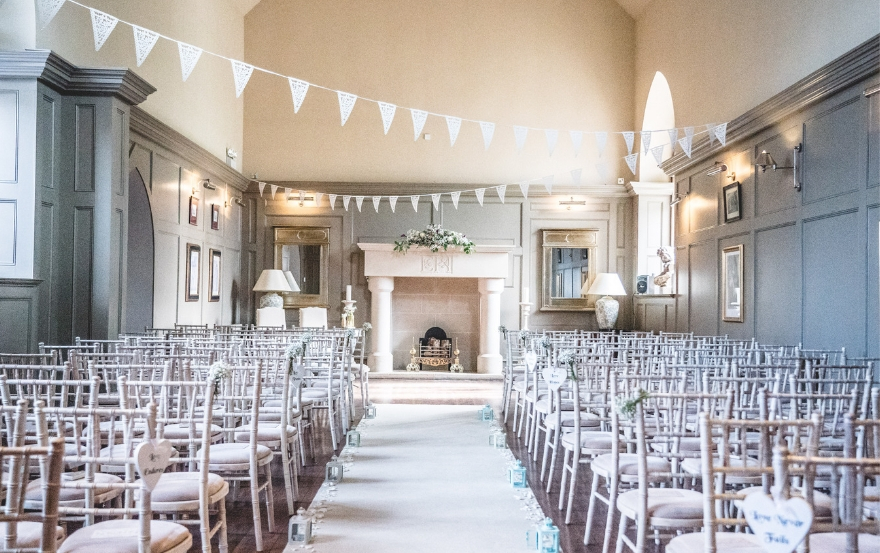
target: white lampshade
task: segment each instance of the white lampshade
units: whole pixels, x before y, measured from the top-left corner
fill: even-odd
[[[293,274],[289,271],[284,271],[284,274],[292,292],[300,292],[301,290],[294,278]]]
[[[291,288],[282,270],[271,269],[263,270],[253,289],[256,292],[292,292]]]
[[[586,283],[580,293],[587,295],[614,296],[623,296],[627,294],[617,273],[599,273],[588,290]]]

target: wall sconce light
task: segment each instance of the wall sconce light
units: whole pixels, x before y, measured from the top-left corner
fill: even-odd
[[[309,196],[301,195],[296,198],[292,196],[288,197],[288,201],[297,201],[299,207],[304,207],[304,203],[307,201],[314,201],[314,196]]]
[[[209,179],[205,179],[201,181],[202,186],[207,189],[212,190],[216,190],[216,185],[212,184]]]
[[[686,196],[687,198],[688,193],[683,194],[676,192],[673,197],[672,201],[670,203],[670,207],[674,206],[681,202]]]
[[[242,207],[244,207],[244,204],[241,198],[239,197],[235,197],[233,200],[234,203]]]
[[[563,200],[559,201],[559,206],[566,206],[567,210],[571,210],[571,206],[575,205],[584,206],[587,202],[584,200],[573,200],[573,197],[570,197],[570,200]]]
[[[721,173],[727,171],[728,167],[725,163],[716,161],[707,171],[706,174],[708,176],[713,176]]]
[[[754,164],[761,169],[762,173],[765,172],[768,166],[775,171],[779,169],[793,169],[793,185],[796,190],[800,191],[802,186],[799,179],[798,168],[798,155],[802,152],[803,148],[802,143],[798,143],[793,149],[793,166],[778,166],[776,162],[770,154],[765,149],[757,157]]]

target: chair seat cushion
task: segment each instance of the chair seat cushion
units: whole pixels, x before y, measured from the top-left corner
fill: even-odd
[[[248,470],[250,466],[250,448],[249,443],[225,443],[211,446],[210,451],[209,470],[221,472],[228,471],[241,471]],[[255,457],[258,465],[262,465],[271,460],[272,456],[272,451],[267,446],[257,444]]]
[[[600,451],[606,452],[611,450],[612,444],[616,441],[620,443],[619,438],[615,439],[610,432],[590,431],[581,431],[581,446],[582,450]],[[573,449],[574,443],[574,433],[570,433],[562,436],[561,441],[563,445],[566,449]]]
[[[601,422],[598,416],[592,413],[582,412],[580,416],[580,424],[581,428],[595,428],[600,426]],[[562,411],[560,418],[563,429],[574,429],[574,415],[573,411]],[[549,428],[556,429],[556,414],[555,412],[548,415],[545,420],[545,425]]]
[[[68,488],[62,486],[59,491],[59,501],[61,505],[68,506],[82,506],[82,503],[85,498],[85,489],[81,488]],[[25,495],[25,500],[29,503],[35,506],[42,504],[43,497],[42,490],[42,479],[38,479],[28,483]],[[120,495],[123,490],[97,486],[95,489],[95,503],[100,504]],[[124,482],[121,478],[112,474],[100,473],[96,473],[93,478],[96,484],[112,484]],[[79,503],[76,505],[69,505],[72,503]],[[84,478],[80,481],[84,482]]]
[[[619,457],[618,474],[632,476],[638,474],[638,455],[622,453]],[[612,454],[602,454],[593,459],[590,466],[593,472],[607,477],[612,474],[613,463]],[[647,461],[648,473],[667,473],[671,472],[671,465],[669,461],[663,458],[648,456]]]
[[[258,443],[277,442],[281,440],[281,425],[270,421],[258,421],[257,440]],[[234,438],[236,443],[246,443],[250,441],[250,426],[245,427],[239,427],[235,429]],[[287,436],[289,440],[297,435],[297,428],[287,424]]]
[[[190,436],[190,429],[188,424],[180,423],[169,424],[164,426],[164,438],[173,441],[188,440]],[[222,430],[220,426],[212,424],[210,427],[212,442],[222,437]],[[204,427],[204,423],[197,423],[195,426],[196,437],[200,440]]]
[[[811,551],[819,552],[846,551],[846,547],[847,533],[838,532],[836,533],[817,533],[809,535],[809,543]],[[871,534],[860,533],[858,537],[858,547],[860,552],[873,552],[880,551],[880,536]]]
[[[163,473],[151,494],[151,503],[153,511],[169,511],[197,509],[199,505],[200,472],[179,472],[177,473]],[[224,491],[228,492],[228,485],[222,477],[209,472],[207,486],[209,502],[226,495]]]
[[[880,486],[866,486],[864,492],[865,500],[863,506],[866,515],[876,518],[880,517],[880,500],[876,499],[880,494]]]
[[[681,466],[683,471],[692,474],[701,474],[702,470],[702,460],[698,458],[687,458],[682,461]],[[756,468],[760,465],[757,460],[747,456],[744,462],[741,456],[732,456],[728,458],[730,467],[739,467]],[[726,479],[731,482],[744,480],[734,474],[729,474]],[[720,464],[720,457],[714,456],[714,463],[716,466]],[[746,480],[751,479],[750,475]],[[758,479],[760,482],[760,475]]]
[[[702,525],[703,517],[703,495],[699,492],[691,490],[667,488],[649,488],[647,512],[649,517],[671,520],[690,521],[697,521]],[[620,511],[630,518],[635,518],[639,508],[639,490],[633,490],[621,494],[618,499],[618,507]]]
[[[315,400],[326,399],[329,395],[326,388],[317,388],[314,387],[310,388],[305,388],[302,390],[301,397],[305,400]],[[332,395],[334,398],[339,396],[339,390],[334,388],[332,391]]]
[[[26,521],[18,523],[16,528],[17,540],[13,547],[18,548],[35,548],[39,547],[42,535],[43,524],[39,522],[32,522]],[[2,523],[0,526],[0,543],[4,542],[7,535],[8,528],[8,524]],[[56,527],[56,539],[58,543],[65,537],[65,530],[61,527]]]
[[[76,531],[67,538],[58,549],[58,553],[94,553],[98,551],[102,553],[138,553],[140,520],[113,520],[101,522]],[[150,524],[150,553],[161,553],[171,551],[186,551],[192,546],[192,537],[189,529],[179,524],[167,521],[152,520]]]
[[[680,437],[679,439],[678,452],[695,452],[700,451],[701,446],[699,437]],[[670,442],[664,440],[663,442],[649,444],[653,451],[668,452],[672,449],[669,445]]]
[[[724,532],[716,532],[716,553],[765,553],[758,536],[753,534]],[[666,545],[665,553],[702,553],[706,551],[705,544],[705,535],[701,532],[683,534],[674,538]]]

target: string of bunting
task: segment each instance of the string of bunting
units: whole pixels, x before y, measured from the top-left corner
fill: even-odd
[[[178,47],[183,82],[188,79],[203,54],[207,54],[230,62],[235,86],[236,97],[240,97],[255,70],[285,79],[289,82],[295,114],[299,111],[310,87],[337,93],[341,124],[345,125],[358,100],[377,104],[384,131],[387,135],[399,106],[301,80],[215,53],[133,24],[73,0],[35,0],[38,23],[41,29],[49,24],[66,2],[90,11],[96,51],[99,51],[119,22],[133,28],[137,66],[144,62],[159,38],[176,43]],[[634,176],[639,153],[633,151],[635,135],[640,134],[643,156],[651,153],[658,165],[662,159],[665,144],[651,146],[654,133],[668,133],[672,154],[677,146],[690,158],[695,138],[705,133],[710,143],[718,140],[722,146],[726,144],[726,123],[709,123],[702,128],[696,127],[634,131],[589,131],[573,130],[567,131],[577,157],[585,134],[592,134],[599,157],[603,154],[610,134],[619,134],[624,140],[629,154],[623,158]],[[459,117],[413,108],[402,107],[410,111],[415,141],[419,138],[429,115],[443,118],[446,122],[451,146],[455,145],[463,122],[478,124],[482,133],[484,149],[488,150],[494,138],[497,125],[492,122]],[[523,151],[530,130],[544,133],[549,156],[553,155],[558,143],[560,130],[512,125],[517,152]]]

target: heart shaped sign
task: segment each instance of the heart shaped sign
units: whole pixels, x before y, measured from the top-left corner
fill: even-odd
[[[550,389],[554,390],[559,389],[562,384],[566,379],[568,375],[568,371],[564,368],[557,367],[553,368],[547,368],[542,371],[542,377]]]
[[[529,370],[534,370],[535,366],[537,362],[537,353],[534,351],[527,351],[524,355],[524,359],[526,363]]]
[[[804,499],[796,497],[777,503],[769,496],[761,493],[754,493],[747,496],[743,503],[745,517],[750,527],[759,538],[762,546],[769,553],[792,553],[809,532],[813,518],[812,508]]]
[[[147,489],[151,490],[155,487],[168,464],[172,450],[171,442],[168,440],[154,440],[143,441],[135,450],[134,454],[138,471],[145,484]]]

